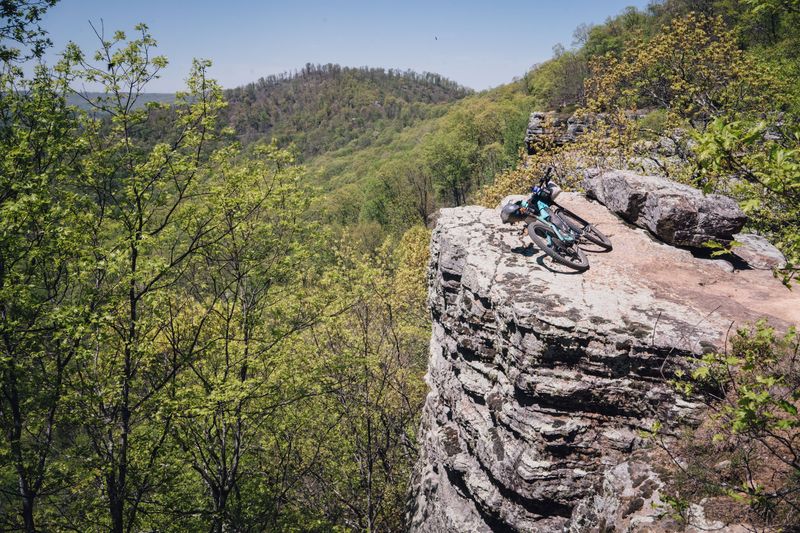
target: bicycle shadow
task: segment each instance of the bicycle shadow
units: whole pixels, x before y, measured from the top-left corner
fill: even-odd
[[[535,246],[531,245],[522,245],[510,249],[510,252],[522,255],[526,257],[533,257],[539,250]]]
[[[536,259],[537,264],[549,271],[557,274],[576,275],[584,274],[585,271],[578,271],[554,261],[550,257],[543,253]]]
[[[559,274],[575,275],[582,274],[583,272],[575,270],[554,261],[546,254],[534,246],[532,245],[524,245],[511,248],[511,252],[527,257],[536,257],[536,262],[538,265],[551,272]]]

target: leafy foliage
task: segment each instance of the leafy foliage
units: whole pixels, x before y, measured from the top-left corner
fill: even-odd
[[[531,100],[525,93],[521,84],[514,84],[482,94],[470,96],[450,106],[442,117],[424,121],[398,132],[386,131],[373,144],[362,150],[342,149],[315,157],[307,163],[316,184],[322,183],[327,193],[319,201],[325,221],[348,225],[376,223],[389,232],[399,233],[416,223],[427,223],[428,216],[439,206],[463,204],[481,186],[491,182],[497,172],[514,166],[518,161]]]
[[[20,519],[30,531],[34,526],[34,509],[38,496],[63,484],[63,474],[53,449],[62,427],[67,376],[79,350],[79,343],[86,331],[89,300],[82,289],[80,279],[86,268],[80,251],[87,243],[85,210],[90,204],[74,194],[75,174],[81,170],[77,160],[86,153],[87,143],[75,140],[79,126],[63,98],[70,79],[63,70],[54,75],[40,66],[33,80],[19,80],[16,68],[5,69],[0,77],[0,275],[0,376],[2,391],[0,398],[0,477],[6,487],[15,487],[3,496],[20,502]],[[16,523],[5,516],[0,519],[0,528],[11,529]]]
[[[591,131],[581,137],[573,144],[560,146],[556,145],[553,139],[545,139],[539,150],[516,168],[496,174],[494,182],[482,188],[476,196],[477,202],[488,207],[495,207],[505,196],[527,191],[545,172],[548,167],[554,170],[553,176],[565,190],[575,190],[580,188],[584,168],[625,167],[633,153],[633,140],[640,134],[637,124],[631,121],[622,110],[616,113],[595,117]]]
[[[658,436],[657,441],[681,464],[672,482],[673,490],[681,496],[673,497],[687,504],[709,496],[719,501],[717,507],[727,508],[728,518],[748,522],[754,525],[793,529],[800,522],[800,497],[798,451],[800,420],[798,413],[800,382],[798,363],[799,345],[794,328],[781,335],[762,321],[753,327],[742,329],[733,338],[729,352],[706,354],[689,375],[679,379],[675,384],[684,392],[705,400],[712,414],[699,428],[688,435],[679,444],[667,444]]]
[[[717,119],[705,131],[696,135],[696,179],[708,190],[721,190],[739,200],[745,212],[750,218],[751,228],[771,236],[786,256],[789,264],[783,270],[784,282],[788,284],[796,277],[800,263],[800,229],[797,224],[800,219],[800,127],[785,125],[771,130],[765,121],[740,120],[729,122]]]
[[[205,75],[210,63],[195,61],[186,90],[170,105],[140,101],[142,92],[166,64],[146,26],[140,25],[130,40],[122,31],[101,39],[99,52],[88,58],[72,44],[53,72],[41,67],[29,82],[16,67],[5,69],[0,93],[2,164],[0,187],[0,383],[4,395],[0,396],[0,493],[4,499],[0,519],[2,529],[49,530],[328,530],[338,527],[395,530],[403,526],[404,489],[415,454],[416,417],[424,395],[422,375],[429,332],[423,286],[428,234],[421,228],[364,251],[342,243],[308,216],[303,168],[277,144],[253,143],[242,149],[218,122],[225,105],[220,87]],[[73,78],[101,84],[106,90],[85,100],[87,113],[66,104]]]
[[[583,49],[579,51],[556,49],[556,55],[550,60],[533,68],[525,77],[525,83],[530,94],[534,97],[539,108],[562,110],[583,101],[584,97],[584,81],[588,73],[588,62]]]
[[[691,12],[685,17],[673,20],[663,31],[652,38],[639,40],[624,50],[620,57],[605,55],[595,61],[591,67],[592,75],[587,81],[587,97],[589,109],[599,111],[621,108],[630,109],[646,106],[657,106],[668,110],[678,117],[701,122],[720,116],[777,105],[776,81],[770,78],[763,67],[740,51],[732,34],[725,27],[721,17],[710,18]]]
[[[40,58],[51,43],[45,32],[39,24],[46,11],[51,7],[56,4],[57,0],[1,0],[0,5],[0,46],[0,62],[7,66],[13,63],[32,58]],[[15,43],[16,47],[9,44]]]

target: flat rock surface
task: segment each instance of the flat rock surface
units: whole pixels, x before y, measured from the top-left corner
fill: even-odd
[[[707,341],[719,347],[732,320],[740,326],[766,315],[779,325],[800,324],[800,293],[786,289],[770,272],[753,269],[726,272],[726,261],[695,258],[691,252],[662,243],[643,230],[627,224],[600,204],[575,193],[562,193],[558,202],[593,223],[611,239],[614,249],[607,253],[588,253],[591,267],[586,273],[576,273],[553,262],[538,250],[522,250],[531,241],[517,234],[522,225],[502,225],[496,211],[479,207],[443,209],[436,232],[442,236],[444,259],[452,263],[451,250],[464,262],[465,284],[477,283],[479,289],[493,300],[512,306],[519,316],[532,314],[573,327],[604,331],[602,324],[611,324],[610,329],[627,328],[629,333],[635,332],[637,324],[655,333],[648,340],[667,346],[675,346],[683,336],[692,337],[692,349]]]
[[[433,325],[427,382],[430,387],[419,434],[421,451],[412,486],[409,519],[412,531],[589,531],[591,517],[620,507],[615,503],[602,506],[587,503],[606,496],[597,492],[617,467],[645,445],[639,433],[659,420],[668,432],[683,423],[695,424],[704,416],[700,404],[679,397],[667,382],[676,368],[684,368],[703,351],[723,349],[727,334],[766,315],[778,329],[800,323],[800,294],[787,289],[766,270],[735,270],[726,262],[694,258],[690,252],[664,244],[645,230],[627,224],[603,206],[576,194],[562,193],[558,202],[590,221],[611,238],[614,249],[607,253],[589,253],[591,269],[580,274],[554,263],[539,250],[527,248],[528,238],[518,235],[522,225],[502,225],[497,210],[473,206],[442,210],[432,237],[429,294]],[[654,479],[646,495],[627,494],[628,501],[647,503],[636,511],[637,524],[650,524],[660,512],[647,502],[658,502]]]

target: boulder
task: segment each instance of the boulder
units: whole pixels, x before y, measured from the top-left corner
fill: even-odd
[[[751,268],[772,270],[776,268],[780,269],[786,266],[786,260],[783,254],[765,238],[755,234],[740,233],[733,236],[735,240],[742,245],[733,247],[733,254],[748,264]]]
[[[708,241],[727,243],[731,242],[744,225],[747,218],[733,199],[715,194],[706,195],[696,188],[674,182],[666,178],[636,174],[630,171],[589,169],[585,173],[583,184],[588,197],[596,199],[628,222],[646,229],[663,241],[671,245],[701,248]]]

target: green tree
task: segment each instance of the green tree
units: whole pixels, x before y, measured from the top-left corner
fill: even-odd
[[[584,96],[584,81],[588,73],[588,63],[584,53],[580,51],[569,51],[561,49],[555,49],[554,58],[534,68],[527,76],[527,83],[531,94],[537,99],[537,103],[541,108],[550,109],[561,109],[566,106],[582,103]]]
[[[426,156],[426,163],[429,167],[433,176],[434,184],[442,198],[448,198],[451,203],[456,206],[464,204],[474,184],[473,177],[478,165],[478,146],[472,142],[454,135],[444,135],[437,138],[428,145]]]
[[[776,11],[784,11],[790,13],[800,14],[800,1],[796,0],[744,0],[744,2],[754,10],[759,11],[771,10]]]
[[[189,465],[202,478],[208,503],[207,519],[213,531],[264,529],[273,525],[278,502],[268,500],[280,498],[281,484],[271,484],[270,473],[280,469],[291,474],[291,466],[279,460],[272,464],[259,463],[259,456],[271,429],[280,426],[283,409],[315,393],[311,372],[292,377],[305,357],[288,349],[296,335],[316,322],[322,311],[308,293],[317,262],[307,247],[313,228],[303,220],[304,200],[298,182],[300,175],[290,155],[272,145],[256,147],[246,159],[221,166],[212,194],[214,211],[221,217],[224,236],[201,253],[206,260],[194,271],[188,292],[198,308],[211,307],[208,329],[202,336],[202,359],[189,364],[190,370],[178,378],[175,387],[175,421],[172,432]],[[261,509],[256,509],[248,491],[258,485],[271,486],[269,491],[262,490]]]
[[[79,172],[77,161],[85,146],[80,142],[77,123],[64,98],[71,78],[62,67],[52,71],[40,65],[30,80],[24,77],[18,63],[41,55],[50,43],[38,22],[54,1],[8,1],[0,2],[0,155],[0,347],[0,491],[9,505],[2,505],[0,528],[34,531],[42,525],[41,501],[60,489],[63,481],[58,463],[58,440],[64,436],[65,417],[63,403],[72,363],[85,330],[82,326],[88,303],[79,285],[82,268],[80,250],[85,241],[83,203],[74,193],[73,176]]]
[[[0,0],[0,60],[6,69],[11,63],[23,61],[34,57],[40,58],[51,43],[39,23],[48,9],[56,4],[58,0]],[[17,43],[14,47],[11,43]]]
[[[696,13],[690,13],[684,17],[675,19],[661,32],[649,39],[639,38],[619,56],[608,54],[594,61],[591,66],[591,74],[586,83],[587,101],[588,108],[593,111],[609,111],[649,106],[657,106],[668,110],[679,119],[688,119],[700,125],[715,118],[740,112],[779,107],[781,103],[778,80],[768,74],[763,66],[737,48],[736,39],[719,17],[710,18]]]
[[[348,528],[369,531],[395,531],[403,528],[406,497],[405,485],[417,456],[416,441],[417,417],[424,399],[424,385],[421,379],[425,369],[429,326],[425,305],[424,281],[427,266],[429,233],[423,228],[414,227],[403,236],[394,251],[390,240],[375,254],[365,256],[343,249],[342,266],[335,285],[342,310],[310,330],[310,341],[325,368],[326,391],[315,408],[324,424],[335,428],[323,449],[320,463],[312,470],[306,486],[326,515],[332,517],[338,515],[336,522]]]
[[[16,475],[15,491],[4,481],[4,494],[13,494],[13,503],[20,505],[25,530],[35,531],[35,502],[55,485],[48,476],[55,453],[54,445],[62,420],[62,401],[71,364],[83,335],[82,323],[88,303],[79,285],[82,267],[80,251],[85,241],[86,220],[82,213],[85,205],[75,194],[73,177],[79,170],[76,161],[86,147],[80,142],[75,119],[65,100],[69,78],[63,71],[56,75],[40,66],[31,81],[20,78],[15,68],[7,68],[0,77],[0,154],[0,338],[0,378],[2,382],[0,401],[0,420],[4,449],[9,450],[0,467],[4,477],[10,474],[6,467],[12,467]],[[9,527],[15,527],[16,521],[4,512],[3,519]]]
[[[697,145],[695,150],[694,169],[697,182],[709,190],[721,191],[738,199],[743,209],[750,219],[749,224],[751,228],[769,236],[787,257],[788,265],[783,269],[784,283],[791,283],[800,269],[800,228],[797,223],[800,218],[800,127],[787,125],[771,128],[764,122],[744,119],[729,121],[718,119],[711,123],[705,132],[695,134]]]
[[[732,338],[726,352],[706,354],[688,375],[680,372],[675,382],[677,389],[708,405],[709,415],[701,427],[689,432],[677,443],[655,433],[655,441],[677,462],[670,483],[676,505],[684,506],[710,496],[727,499],[727,506],[753,527],[794,531],[800,523],[800,438],[798,410],[800,399],[800,371],[797,358],[800,347],[796,331],[792,328],[782,333],[761,321],[750,327],[741,328]]]
[[[168,473],[156,467],[174,421],[172,413],[164,409],[164,398],[180,372],[198,356],[200,334],[212,310],[203,307],[191,320],[178,321],[192,306],[179,289],[186,273],[201,257],[201,252],[225,234],[216,215],[201,200],[209,193],[204,173],[216,163],[206,147],[214,138],[216,116],[223,105],[221,88],[205,76],[209,63],[196,61],[188,80],[188,92],[178,95],[165,140],[154,144],[140,134],[157,106],[135,107],[138,97],[167,61],[152,53],[156,43],[144,25],[138,25],[136,38],[129,40],[119,31],[109,40],[100,35],[101,48],[90,63],[74,44],[65,56],[75,64],[76,75],[89,82],[103,84],[104,94],[89,103],[100,113],[84,122],[91,151],[84,163],[83,190],[92,203],[91,252],[96,262],[91,286],[99,302],[73,385],[74,394],[72,401],[86,435],[91,458],[80,471],[88,488],[93,480],[102,483],[107,520],[97,513],[98,502],[88,502],[84,517],[119,533],[136,528],[139,511]]]

